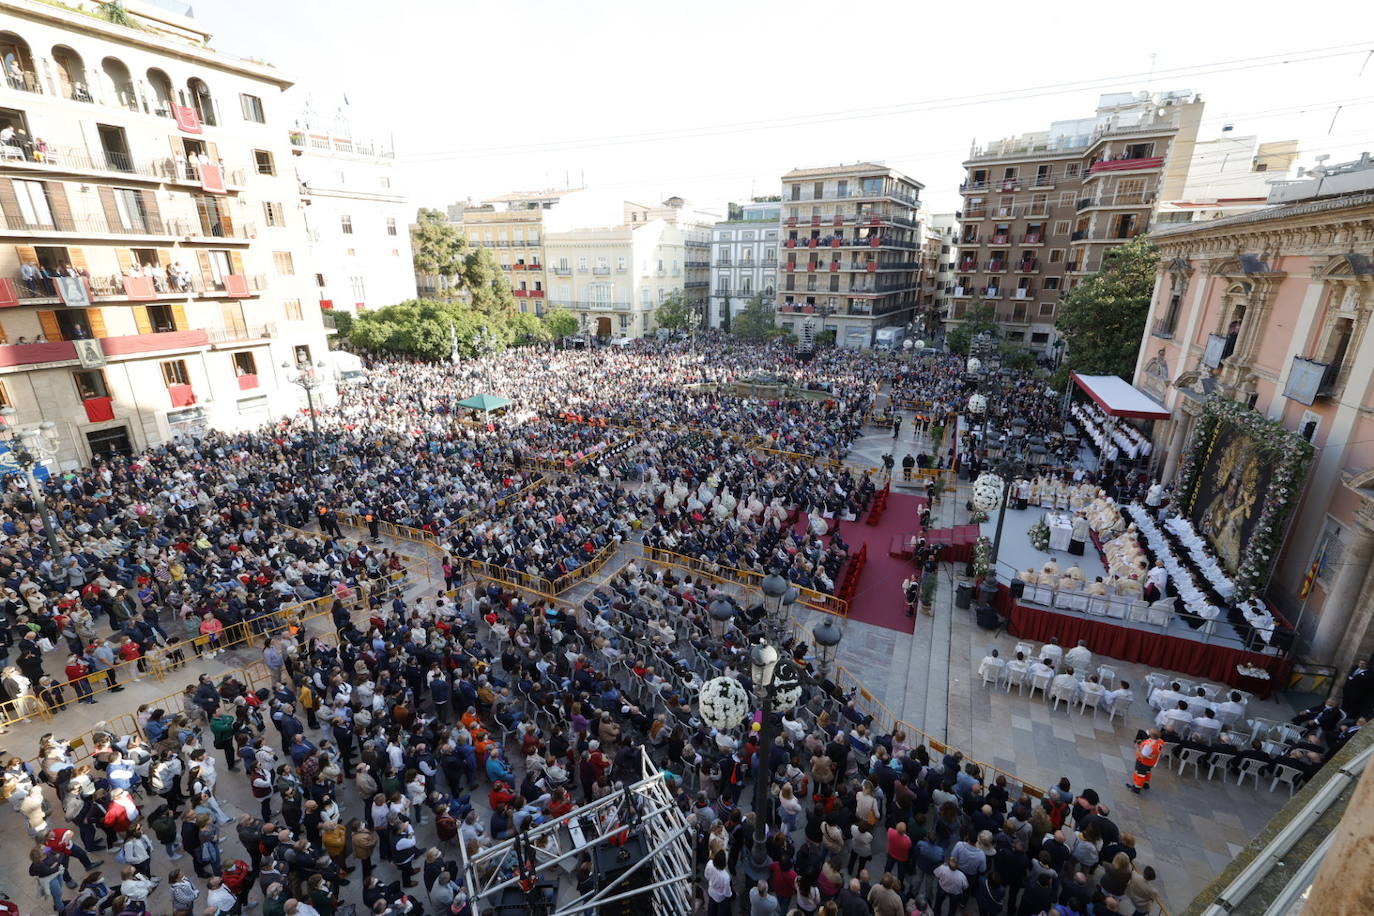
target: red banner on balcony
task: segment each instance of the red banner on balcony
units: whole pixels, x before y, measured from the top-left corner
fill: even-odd
[[[205,191],[220,194],[227,193],[221,168],[215,164],[201,164],[197,166],[202,186]]]
[[[18,298],[16,289],[13,281],[6,278],[0,278],[0,308],[7,307],[14,307],[20,304]]]
[[[196,401],[194,390],[191,385],[169,385],[167,388],[173,407],[183,407],[193,405]]]
[[[194,107],[175,105],[172,106],[175,120],[179,129],[185,132],[198,134],[203,132],[199,113]]]
[[[255,374],[245,374],[237,377],[240,390],[249,390],[259,388],[259,377]]]
[[[242,275],[230,274],[223,275],[223,285],[226,296],[234,298],[246,298],[250,297],[250,293],[246,277]]]
[[[534,298],[544,298],[544,290],[529,290],[529,297]]]
[[[129,299],[143,301],[156,299],[156,291],[152,277],[132,277],[124,276],[122,280],[125,293]]]
[[[523,298],[527,296],[527,290],[520,289],[516,289],[512,291],[515,297]]]
[[[1164,157],[1145,157],[1140,158],[1113,160],[1103,160],[1093,163],[1090,169],[1090,173],[1095,173],[1105,171],[1132,170],[1155,168],[1162,166]]]
[[[326,310],[333,310],[333,304],[332,300],[328,299],[323,299],[319,301],[320,308]]]
[[[111,397],[89,398],[83,401],[88,421],[93,423],[114,420],[114,414]]]

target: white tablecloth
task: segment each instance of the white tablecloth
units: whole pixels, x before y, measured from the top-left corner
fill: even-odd
[[[1072,526],[1071,519],[1065,515],[1049,514],[1046,519],[1049,530],[1049,545],[1051,550],[1067,551],[1071,540]]]

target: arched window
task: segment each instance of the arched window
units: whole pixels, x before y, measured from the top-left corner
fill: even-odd
[[[35,92],[39,91],[32,54],[27,43],[14,32],[0,32],[0,65],[3,69],[5,84],[12,90]]]
[[[140,107],[135,87],[129,71],[125,64],[115,57],[106,57],[102,62],[102,69],[111,88],[115,102],[121,106],[133,111],[139,111]]]
[[[217,123],[213,99],[208,86],[198,78],[191,78],[187,84],[191,105],[197,110],[202,124],[214,127]]]
[[[173,107],[175,100],[172,81],[165,72],[157,68],[150,68],[146,75],[151,94],[152,114],[169,118],[173,117]]]
[[[93,102],[93,97],[90,91],[84,64],[79,54],[67,46],[58,45],[51,50],[57,74],[60,94],[64,97],[75,101]]]

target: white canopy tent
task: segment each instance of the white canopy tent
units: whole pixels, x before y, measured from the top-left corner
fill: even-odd
[[[1171,415],[1169,410],[1145,393],[1118,376],[1092,375],[1083,375],[1071,373],[1074,383],[1088,395],[1107,415],[1120,418],[1168,420]]]

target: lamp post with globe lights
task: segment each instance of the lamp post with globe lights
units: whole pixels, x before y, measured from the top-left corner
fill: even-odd
[[[780,732],[779,715],[796,707],[802,697],[803,671],[775,647],[781,641],[798,592],[783,575],[774,570],[761,583],[763,617],[750,650],[749,665],[753,688],[752,699],[739,681],[721,676],[703,684],[697,701],[703,722],[716,729],[727,730],[743,725],[753,707],[761,711],[758,738],[758,765],[755,775],[753,809],[755,821],[750,855],[744,861],[744,871],[755,881],[768,875],[770,864],[766,846],[772,749]],[[828,615],[812,631],[823,681],[828,679],[842,634],[834,619]],[[722,638],[735,619],[736,607],[722,597],[708,604],[711,634]]]
[[[300,387],[306,394],[312,429],[312,439],[309,451],[309,460],[311,471],[315,469],[320,436],[314,400],[315,392],[324,386],[325,380],[322,371],[326,368],[326,364],[322,359],[312,366],[307,358],[300,358],[295,365],[297,372],[295,377],[288,377],[288,381]],[[282,369],[289,371],[293,368],[290,362],[282,361]]]
[[[58,436],[55,422],[45,420],[35,426],[20,428],[15,425],[17,412],[13,407],[0,407],[0,440],[9,446],[12,467],[3,470],[16,470],[26,478],[37,513],[41,520],[52,560],[58,560],[64,552],[57,538],[55,523],[35,471],[58,453]],[[7,460],[3,465],[11,465]]]

